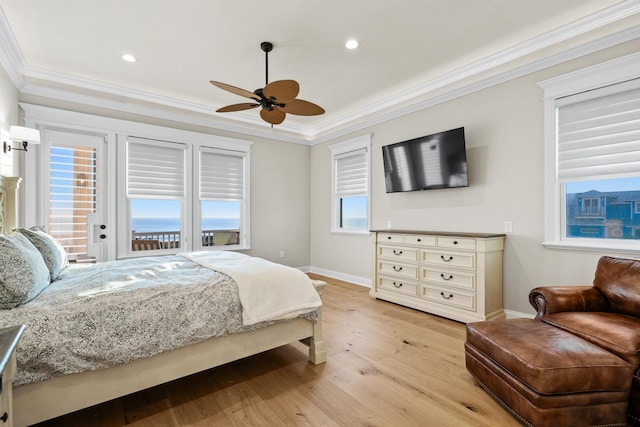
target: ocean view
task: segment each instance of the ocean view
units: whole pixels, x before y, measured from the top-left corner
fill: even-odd
[[[367,223],[366,218],[344,218],[343,221],[343,228],[348,229],[366,229],[367,227]]]
[[[132,229],[136,232],[180,231],[180,223],[178,218],[132,218]],[[239,229],[239,218],[205,218],[203,221],[203,230],[235,230]],[[366,228],[366,218],[344,218],[344,228],[353,229],[361,229]]]
[[[136,232],[147,232],[170,231],[180,231],[180,222],[178,218],[132,218],[132,229]],[[239,218],[204,218],[202,230],[235,230],[239,229]]]

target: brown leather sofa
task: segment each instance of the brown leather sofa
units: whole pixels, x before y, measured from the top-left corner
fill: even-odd
[[[593,286],[552,286],[533,289],[529,295],[530,301],[537,312],[536,319],[515,319],[472,323],[467,325],[467,339],[465,346],[467,368],[481,386],[526,425],[536,426],[581,425],[624,425],[628,422],[640,426],[640,261],[621,258],[603,257],[598,261]]]

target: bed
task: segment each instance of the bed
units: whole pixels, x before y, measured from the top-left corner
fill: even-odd
[[[308,346],[308,358],[315,365],[326,361],[323,339],[320,295],[324,283],[311,280],[298,270],[232,252],[207,252],[150,257],[90,265],[71,265],[60,268],[51,284],[31,294],[24,293],[29,302],[17,303],[15,308],[0,310],[0,326],[5,327],[21,323],[27,326],[16,351],[18,367],[13,390],[13,418],[15,426],[26,426],[84,408],[290,343],[303,342]],[[0,177],[0,247],[16,224],[16,202],[20,178]],[[279,306],[264,306],[261,301],[271,299],[263,290],[266,285]],[[299,279],[308,282],[292,290],[291,285]],[[42,251],[46,266],[50,267],[49,260]],[[7,299],[0,291],[0,302]]]

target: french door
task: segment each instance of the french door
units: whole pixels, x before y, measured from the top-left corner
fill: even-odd
[[[110,229],[106,221],[107,216],[105,210],[107,191],[105,160],[107,143],[106,135],[83,134],[71,131],[53,130],[44,129],[43,134],[44,173],[45,187],[48,191],[48,195],[45,199],[44,211],[47,215],[46,222],[48,232],[61,242],[71,260],[84,261],[106,261],[108,256],[108,248]]]

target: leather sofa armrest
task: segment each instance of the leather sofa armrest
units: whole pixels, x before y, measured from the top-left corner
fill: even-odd
[[[539,287],[532,290],[529,295],[530,304],[537,310],[536,318],[539,319],[546,315],[558,312],[575,311],[587,311],[606,312],[610,311],[609,304],[604,295],[594,286],[548,286],[546,287]]]

